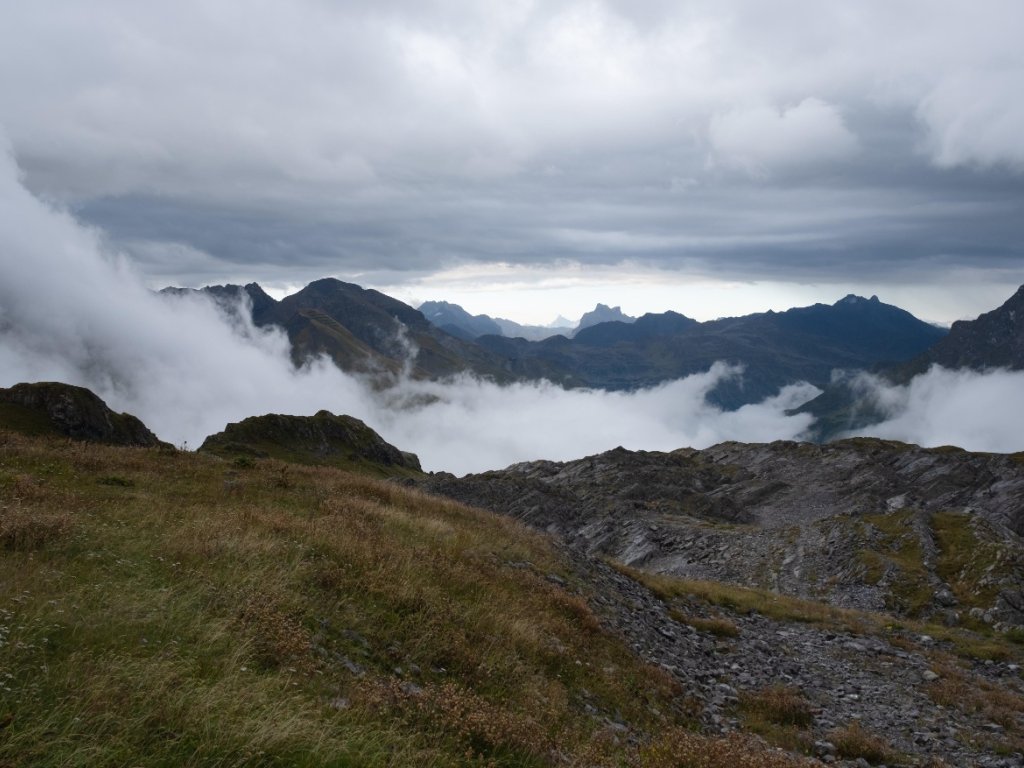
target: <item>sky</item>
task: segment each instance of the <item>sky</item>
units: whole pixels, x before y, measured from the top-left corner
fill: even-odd
[[[90,388],[115,410],[139,416],[161,439],[191,450],[232,422],[267,413],[311,415],[322,409],[362,419],[394,445],[418,454],[425,469],[462,473],[501,468],[520,461],[573,459],[617,447],[667,451],[686,446],[701,448],[726,440],[762,442],[803,437],[812,417],[790,411],[821,391],[796,380],[763,401],[725,412],[707,402],[706,394],[724,380],[744,377],[743,365],[716,362],[706,371],[635,392],[565,389],[541,380],[502,385],[465,375],[442,381],[421,381],[402,375],[382,389],[380,380],[343,372],[324,357],[294,366],[286,333],[278,327],[256,328],[242,306],[228,312],[203,294],[163,295],[148,289],[134,259],[111,245],[108,234],[29,189],[12,150],[0,151],[0,387],[35,381],[59,381]],[[869,433],[927,445],[955,444],[973,450],[1010,452],[1024,449],[1024,371],[950,371],[935,368],[898,387],[865,373],[855,381],[878,405],[886,420],[869,428]],[[410,363],[418,352],[405,341]]]
[[[134,0],[36,0],[0,8],[0,133],[29,193],[87,226],[149,286],[259,282],[277,296],[330,274],[410,301],[453,300],[470,310],[536,324],[579,315],[601,300],[631,314],[672,309],[700,319],[875,294],[928,320],[946,323],[998,307],[1024,280],[1024,5],[1016,0],[922,1],[736,0],[512,0],[487,4],[465,0],[234,0],[140,3]]]

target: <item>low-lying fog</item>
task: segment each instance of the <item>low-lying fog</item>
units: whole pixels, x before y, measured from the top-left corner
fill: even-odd
[[[766,401],[726,413],[706,403],[704,395],[724,377],[743,375],[741,370],[719,363],[706,372],[633,393],[567,390],[545,383],[500,386],[465,376],[445,383],[402,380],[395,389],[379,394],[363,380],[322,361],[297,370],[291,366],[285,334],[232,321],[203,297],[163,297],[149,292],[127,262],[105,248],[103,236],[27,192],[10,153],[0,150],[0,387],[23,381],[57,380],[89,387],[115,409],[136,414],[164,440],[193,448],[231,421],[266,413],[312,414],[321,409],[360,417],[398,447],[418,453],[425,469],[462,473],[502,467],[522,460],[576,458],[618,446],[654,450],[707,446],[723,440],[760,441],[797,438],[809,425],[810,417],[784,413],[818,393],[810,384],[792,385]],[[983,374],[936,369],[899,389],[865,378],[889,411],[891,418],[867,433],[928,445],[955,444],[974,450],[1011,451],[1024,449],[1024,374],[999,371]]]

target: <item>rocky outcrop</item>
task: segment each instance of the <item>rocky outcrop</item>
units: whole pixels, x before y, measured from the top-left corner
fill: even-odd
[[[161,442],[136,416],[125,413],[117,413],[110,409],[103,400],[88,389],[58,382],[20,383],[10,388],[0,390],[0,427],[36,434],[50,433],[64,435],[73,439],[117,445],[151,447],[169,445]]]
[[[310,417],[273,414],[248,418],[240,422],[227,425],[223,432],[208,437],[198,450],[226,457],[269,457],[301,463],[334,466],[349,469],[370,469],[386,474],[418,474],[422,470],[415,454],[402,451],[383,440],[376,432],[358,419],[322,410]]]
[[[684,449],[670,453],[616,450],[571,462],[530,462],[463,478],[438,473],[423,481],[428,490],[508,515],[558,535],[574,546],[656,572],[769,588],[792,595],[825,599],[839,606],[891,610],[908,615],[961,621],[969,610],[978,609],[991,620],[1017,620],[999,598],[1018,575],[1024,519],[1024,457],[970,453],[957,449],[926,449],[894,442],[862,438],[821,445],[787,442],[764,444],[725,443],[703,450]]]

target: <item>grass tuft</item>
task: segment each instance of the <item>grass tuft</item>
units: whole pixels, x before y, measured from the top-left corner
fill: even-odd
[[[828,741],[835,745],[837,754],[842,757],[854,760],[861,758],[872,764],[883,764],[895,762],[899,759],[898,753],[884,740],[866,730],[856,719],[846,726],[830,732],[828,736]]]

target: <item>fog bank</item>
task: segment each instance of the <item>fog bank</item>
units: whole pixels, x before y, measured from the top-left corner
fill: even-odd
[[[916,377],[906,386],[894,386],[866,373],[859,377],[858,384],[888,418],[884,422],[849,433],[898,440],[928,447],[954,445],[972,451],[1015,452],[1024,450],[1024,372],[998,369],[984,372],[945,369],[934,365],[929,371]]]
[[[418,453],[425,468],[460,473],[498,468],[523,460],[575,458],[616,447],[656,450],[706,446],[725,440],[756,442],[795,438],[810,425],[810,415],[787,416],[785,412],[817,394],[809,384],[795,384],[761,403],[726,412],[708,404],[704,396],[726,377],[742,376],[742,369],[718,363],[708,371],[634,393],[562,389],[545,381],[501,386],[466,376],[445,382],[402,381],[383,393],[322,359],[296,370],[290,362],[288,341],[282,331],[259,329],[222,311],[203,296],[167,297],[148,292],[129,263],[105,246],[103,235],[27,192],[9,151],[0,151],[0,387],[24,381],[57,380],[90,388],[117,410],[136,414],[164,440],[192,448],[230,422],[265,413],[308,415],[322,409],[359,417],[400,448]],[[875,387],[892,418],[869,433],[927,444],[956,443],[976,450],[1019,450],[1024,427],[1024,374],[956,374],[939,369],[903,388]]]

